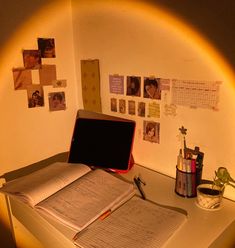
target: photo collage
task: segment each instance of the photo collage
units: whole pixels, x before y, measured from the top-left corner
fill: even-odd
[[[160,124],[159,120],[160,116],[160,107],[162,96],[162,87],[160,78],[151,77],[131,76],[109,75],[109,84],[110,94],[114,94],[114,96],[110,98],[110,108],[112,112],[118,112],[122,114],[126,114],[143,118],[143,140],[155,143],[160,143]],[[154,118],[158,121],[153,121]]]
[[[54,89],[55,88],[66,87],[67,85],[66,80],[57,80],[56,65],[54,64],[49,64],[43,63],[55,58],[56,58],[55,47],[55,38],[37,38],[37,49],[25,50],[27,49],[22,50],[23,66],[11,69],[13,73],[14,87],[15,90],[27,90],[28,108],[43,107],[45,106],[44,86],[52,85]],[[53,91],[48,94],[49,111],[66,110],[65,91]]]

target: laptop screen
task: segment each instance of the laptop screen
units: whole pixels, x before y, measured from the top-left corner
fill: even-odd
[[[80,111],[77,117],[71,144],[68,163],[83,163],[87,165],[92,166],[117,170],[128,170],[129,168],[132,157],[132,153],[131,155],[135,128],[135,122],[133,121],[107,115],[94,113],[92,117],[92,112]]]

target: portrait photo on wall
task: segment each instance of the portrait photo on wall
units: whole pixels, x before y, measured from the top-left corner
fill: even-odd
[[[41,66],[41,58],[40,51],[38,50],[23,50],[22,52],[23,56],[23,60],[24,66],[26,69],[39,69]]]
[[[54,38],[38,38],[38,48],[40,52],[42,58],[54,58],[56,57],[55,50],[55,42]]]
[[[144,129],[143,135],[143,139],[146,141],[157,143],[159,143],[159,139],[160,123],[152,121],[144,121],[143,124],[143,131]]]
[[[140,96],[141,94],[141,77],[137,76],[127,76],[127,88],[126,95],[131,96]]]
[[[27,87],[28,103],[28,107],[31,108],[40,107],[44,106],[44,100],[43,87],[39,85],[32,85]]]
[[[65,96],[65,92],[52,92],[48,94],[49,98],[49,109],[50,111],[54,111],[65,110],[66,108]]]
[[[144,80],[144,98],[159,99],[160,101],[161,97],[160,82],[160,80],[159,78],[145,77]]]

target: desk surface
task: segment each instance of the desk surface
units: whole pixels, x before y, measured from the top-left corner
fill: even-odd
[[[194,248],[202,248],[206,247],[217,248],[216,244],[211,245],[216,238],[228,227],[231,222],[235,220],[235,202],[223,198],[223,205],[221,209],[216,211],[208,211],[202,209],[195,205],[196,198],[183,198],[174,193],[175,179],[166,176],[141,166],[136,165],[126,174],[122,174],[121,176],[129,180],[133,180],[134,176],[141,175],[147,186],[143,186],[147,199],[153,200],[159,204],[172,206],[182,208],[188,212],[188,220],[167,243],[165,247],[170,248],[180,247],[183,248],[189,247]],[[11,200],[11,206],[13,215],[46,247],[67,248],[74,247],[72,239],[74,232],[47,217],[38,216],[40,215],[32,209],[18,202]]]

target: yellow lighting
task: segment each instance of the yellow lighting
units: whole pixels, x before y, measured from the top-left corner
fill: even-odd
[[[222,54],[220,54],[216,48],[210,44],[208,40],[197,31],[194,27],[187,23],[175,14],[170,12],[157,4],[152,4],[141,1],[101,1],[87,0],[83,2],[94,5],[91,7],[95,9],[95,6],[104,5],[105,8],[119,8],[126,9],[126,11],[140,17],[145,21],[147,20],[152,23],[161,21],[162,25],[164,25],[178,36],[183,37],[186,42],[191,42],[195,48],[196,46],[203,55],[204,52],[205,59],[209,61],[217,67],[219,71],[222,71],[223,73],[230,82],[235,82],[235,73]],[[51,24],[54,23],[53,27],[58,29],[62,17],[65,4],[68,4],[68,1],[62,0],[58,0],[56,1],[51,1],[43,6],[36,13],[32,13],[31,17],[17,29],[13,36],[9,39],[6,45],[0,51],[2,65],[6,64],[9,60],[9,51],[15,51],[14,47],[19,43],[19,39],[25,39],[33,32],[35,32],[34,27],[39,26],[43,19],[43,24],[45,27],[45,32],[48,32],[45,25],[47,22],[51,29]],[[74,2],[74,3],[79,5],[82,1]]]
[[[208,39],[198,32],[194,27],[178,16],[174,13],[172,13],[167,10],[156,4],[149,4],[141,2],[134,3],[129,1],[129,7],[133,12],[133,6],[136,12],[142,13],[144,18],[149,20],[149,22],[155,22],[159,20],[163,20],[163,25],[170,27],[173,31],[177,33],[179,37],[184,37],[185,41],[187,41],[193,44],[193,46],[197,48],[211,64],[217,67],[216,69],[223,73],[228,82],[232,82],[235,88],[235,73],[224,56],[208,41]]]
[[[132,16],[134,15],[150,23],[160,22],[163,26],[172,31],[173,34],[185,40],[185,42],[189,43],[201,53],[206,62],[207,61],[223,75],[227,82],[231,82],[231,86],[234,90],[235,84],[235,73],[225,58],[214,46],[192,26],[176,15],[156,4],[145,3],[142,1],[115,0],[111,1],[95,0],[78,0],[80,1],[72,0],[72,4],[92,4],[91,11],[97,6],[102,5],[106,8],[119,8],[123,9]],[[56,0],[54,1],[48,1],[49,3],[45,5],[31,16],[25,23],[22,23],[12,36],[0,50],[1,63],[0,70],[0,77],[11,75],[9,62],[15,61],[16,57],[20,57],[20,53],[23,48],[20,44],[25,44],[26,40],[29,43],[25,45],[25,49],[30,44],[34,35],[34,41],[38,38],[38,34],[43,33],[49,36],[52,29],[60,29],[60,25],[63,21],[65,6],[68,11],[70,7],[70,1],[66,0]],[[13,79],[12,78],[1,80],[0,89],[0,97],[2,100],[2,105],[6,104],[3,99],[6,99],[6,94],[11,94],[13,89],[9,89],[9,86],[5,82],[12,83]],[[5,224],[9,226],[5,217],[1,216],[1,217]],[[0,206],[0,211],[4,210],[4,206]],[[40,33],[36,28],[40,27]]]

